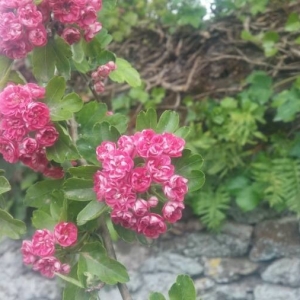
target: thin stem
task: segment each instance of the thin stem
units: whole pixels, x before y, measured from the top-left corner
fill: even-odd
[[[117,260],[116,254],[114,249],[110,234],[108,229],[107,226],[104,213],[100,217],[99,224],[100,222],[100,232],[103,239],[103,242],[109,256],[114,259]],[[128,289],[127,285],[122,283],[118,283],[118,288],[122,297],[123,300],[132,300],[132,298]]]

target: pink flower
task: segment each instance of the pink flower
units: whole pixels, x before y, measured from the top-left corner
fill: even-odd
[[[101,10],[102,6],[102,0],[89,0],[89,4],[94,7],[95,10],[97,11]]]
[[[55,251],[54,241],[55,242],[53,234],[48,230],[46,229],[42,229],[44,230],[37,230],[33,236],[32,239],[32,246],[33,254],[36,255],[44,257],[47,256],[51,256]]]
[[[10,140],[21,141],[23,138],[27,133],[27,129],[25,125],[23,120],[21,118],[13,117],[7,117],[3,119],[1,123],[1,129],[4,131],[3,136]]]
[[[33,253],[32,246],[32,242],[29,240],[24,240],[22,243],[21,251],[23,256],[23,263],[28,265],[29,264],[33,264],[36,260],[37,259],[35,255]]]
[[[133,167],[134,164],[132,158],[128,156],[126,152],[118,150],[114,150],[108,155],[105,158],[102,165],[104,170],[108,172],[109,174],[109,178],[112,180],[118,180],[123,178],[130,172]]]
[[[28,137],[24,139],[20,145],[20,154],[23,155],[28,155],[32,154],[37,151],[38,147],[38,144],[36,140]]]
[[[108,155],[108,154],[115,150],[116,150],[116,144],[112,142],[108,141],[104,141],[106,142],[102,142],[96,149],[97,161],[98,159],[101,163]]]
[[[134,213],[137,217],[142,217],[148,213],[149,211],[148,202],[143,199],[137,199],[132,209]]]
[[[102,78],[106,78],[109,74],[111,70],[109,66],[105,65],[101,65],[103,66],[99,66],[97,70],[94,75],[94,77],[97,76],[96,78],[93,79]]]
[[[80,16],[80,12],[82,8],[79,2],[75,0],[49,0],[49,4],[54,14],[54,18],[62,23],[74,23],[78,21]]]
[[[87,42],[91,41],[102,28],[102,24],[98,22],[94,22],[94,23],[85,28],[85,30],[84,37]]]
[[[137,230],[139,233],[143,233],[146,237],[153,238],[158,238],[159,235],[166,232],[167,228],[166,224],[165,224],[163,219],[160,215],[152,213],[149,213],[149,214],[143,217],[138,221]]]
[[[43,99],[45,96],[45,88],[43,87],[41,87],[34,83],[27,83],[23,88],[27,91],[29,91],[31,95],[32,100]]]
[[[23,117],[29,130],[33,130],[42,129],[49,123],[50,119],[50,112],[48,107],[46,104],[39,102],[32,102],[27,105],[27,106],[23,113]]]
[[[152,196],[148,199],[147,203],[149,208],[152,207],[156,207],[158,203],[158,198],[156,196]]]
[[[149,157],[149,150],[152,145],[151,141],[152,139],[156,134],[152,129],[147,129],[140,132],[135,133],[134,138],[135,143],[137,152],[139,156],[145,158]]]
[[[34,46],[41,47],[45,46],[47,43],[47,33],[44,27],[44,26],[41,25],[37,27],[32,29],[28,32],[28,38],[29,40]]]
[[[4,159],[10,163],[14,163],[18,161],[19,155],[18,147],[14,141],[11,141],[5,138],[1,138],[0,136],[0,153],[2,154]]]
[[[119,151],[120,150],[126,152],[129,156],[133,158],[135,154],[135,149],[134,138],[131,136],[123,135],[118,139],[117,143]]]
[[[172,157],[180,157],[184,148],[185,144],[185,140],[170,133],[163,133],[162,138],[163,136],[164,144],[163,149],[165,154],[166,154]]]
[[[38,131],[36,135],[36,139],[38,142],[40,144],[44,146],[49,147],[53,146],[57,140],[59,136],[59,134],[53,125],[48,125]]]
[[[103,172],[99,171],[97,171],[94,176],[94,190],[97,196],[97,200],[99,201],[103,201],[103,199],[109,187],[108,182],[108,175]]]
[[[98,81],[94,83],[94,90],[97,92],[95,93],[100,93],[104,92],[105,89],[104,84],[102,81]]]
[[[184,197],[188,190],[187,179],[179,175],[174,175],[164,184],[163,189],[163,191],[165,195],[169,200],[176,201],[183,201]]]
[[[44,257],[38,260],[33,266],[33,270],[38,271],[44,276],[49,278],[53,278],[55,276],[55,272],[60,272],[62,266],[60,261],[56,258],[52,256],[48,256],[50,257]]]
[[[54,231],[55,241],[60,245],[63,247],[68,247],[74,245],[77,241],[78,230],[75,224],[68,222],[60,222],[55,226]]]
[[[149,174],[148,173],[147,168],[143,167],[140,167],[133,169],[131,173],[131,184],[133,189],[137,192],[143,193],[143,192],[147,191],[150,186],[151,182],[151,178]]]
[[[70,272],[71,268],[69,264],[62,264],[61,268],[60,273],[64,274],[68,274]]]
[[[170,157],[165,155],[161,155],[161,156],[155,158],[153,157],[148,159],[146,166],[153,180],[154,181],[160,183],[167,182],[165,181],[169,180],[174,173],[174,167],[171,163],[171,161]]]
[[[1,43],[0,46],[0,50],[2,47],[1,53],[2,53],[6,56],[12,59],[18,59],[26,57],[27,53],[29,53],[33,48],[30,43],[23,40],[21,40],[16,43],[15,42],[6,44],[1,46]]]
[[[184,204],[181,202],[176,202],[168,201],[164,206],[162,210],[163,215],[166,220],[170,223],[174,223],[181,219],[182,215],[182,211],[184,208]]]
[[[116,62],[110,61],[107,63],[106,62],[106,66],[110,68],[110,71],[113,71],[117,69],[117,65],[114,63]]]
[[[42,15],[40,11],[38,11],[36,5],[35,6],[32,2],[31,4],[27,4],[26,6],[20,7],[18,9],[18,15],[20,23],[27,27],[32,28],[36,28],[41,22],[42,24]]]
[[[66,27],[63,31],[61,36],[67,43],[71,45],[75,43],[79,42],[80,38],[81,38],[81,34],[79,30],[77,28],[73,27]]]
[[[6,41],[13,42],[22,38],[23,34],[23,27],[19,20],[13,12],[10,12],[6,13],[2,13],[0,19],[0,33],[2,41]]]
[[[134,229],[136,225],[137,220],[135,216],[130,212],[129,211],[117,210],[113,210],[111,214],[111,218],[112,220],[115,224],[119,224],[124,227],[127,228]]]
[[[20,161],[24,164],[36,171],[38,172],[42,172],[43,173],[47,167],[47,166],[49,162],[46,157],[46,153],[44,149],[42,150],[38,149],[37,151],[32,154],[22,154],[20,157]]]
[[[22,87],[23,86],[10,84],[1,92],[0,97],[0,112],[4,115],[13,116],[11,115],[16,115],[16,113],[22,112],[27,105],[29,103],[32,101],[31,94],[25,89]]]
[[[81,12],[79,23],[82,27],[93,24],[97,19],[97,14],[95,8],[92,6],[88,6],[83,10]]]

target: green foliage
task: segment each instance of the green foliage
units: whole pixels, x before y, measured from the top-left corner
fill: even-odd
[[[194,300],[196,299],[196,291],[192,280],[189,276],[185,275],[179,275],[176,280],[176,283],[173,284],[169,291],[169,296],[170,300],[183,300],[187,299]]]

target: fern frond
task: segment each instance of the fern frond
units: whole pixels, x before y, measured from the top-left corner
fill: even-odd
[[[202,191],[195,196],[190,202],[191,205],[195,214],[200,216],[201,221],[210,229],[215,230],[220,226],[222,222],[226,217],[225,213],[229,207],[230,197],[227,191],[222,187],[214,191],[209,187],[206,191]]]

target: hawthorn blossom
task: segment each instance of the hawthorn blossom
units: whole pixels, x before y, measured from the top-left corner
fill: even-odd
[[[75,244],[77,241],[78,230],[75,224],[68,222],[61,222],[56,225],[54,229],[54,233],[55,241],[60,245],[63,247],[68,247]]]
[[[37,230],[33,236],[32,239],[32,246],[33,254],[39,256],[44,257],[53,255],[55,251],[55,241],[54,236],[49,230],[45,229],[41,230]]]

